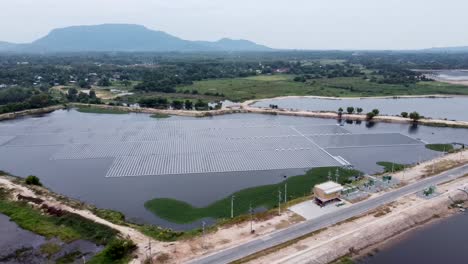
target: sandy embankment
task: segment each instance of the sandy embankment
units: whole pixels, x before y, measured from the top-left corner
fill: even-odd
[[[339,115],[335,112],[307,111],[303,110],[274,109],[253,107],[252,105],[257,102],[268,100],[273,100],[271,99],[262,99],[258,100],[250,100],[241,104],[241,109],[245,110],[250,113],[273,114],[296,116],[312,117],[319,118],[340,119]],[[432,119],[426,118],[418,120],[418,124],[424,125],[457,127],[468,128],[468,121],[455,121],[439,119]],[[390,116],[378,115],[373,118],[372,121],[377,122],[400,123],[413,123],[412,119],[395,116]],[[368,121],[368,120],[365,114],[348,114],[342,113],[341,118],[342,119],[357,121]],[[329,99],[334,100],[343,98],[309,96],[286,96],[284,97],[278,97],[272,99],[299,98],[314,98]],[[430,97],[428,96],[399,96],[399,98],[407,97],[415,98]],[[431,95],[431,97],[445,97],[442,95]],[[376,98],[394,98],[392,97],[373,97]],[[371,98],[370,96],[365,98]]]
[[[53,112],[53,111],[65,108],[63,105],[53,105],[55,106],[43,107],[45,108],[32,109],[21,111],[8,113],[0,114],[0,121],[5,120],[13,119],[24,116],[41,114]]]

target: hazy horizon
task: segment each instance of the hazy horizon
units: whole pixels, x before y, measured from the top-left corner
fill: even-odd
[[[222,38],[247,39],[273,48],[284,49],[315,49],[320,50],[337,49],[348,50],[417,49],[437,47],[468,46],[468,35],[466,31],[468,20],[464,19],[468,6],[468,2],[460,0],[449,0],[442,2],[434,0],[414,0],[410,1],[396,0],[381,1],[365,0],[334,0],[326,1],[310,0],[274,1],[260,0],[253,2],[242,0],[235,1],[183,0],[168,2],[160,0],[83,0],[79,1],[69,0],[5,0],[2,4],[3,21],[0,25],[0,41],[19,43],[28,43],[46,35],[53,29],[79,25],[89,25],[117,23],[143,25],[150,29],[163,31],[183,39],[192,40],[217,40]]]

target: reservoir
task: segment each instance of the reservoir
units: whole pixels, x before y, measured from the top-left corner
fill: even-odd
[[[340,107],[346,112],[347,107],[362,108],[364,114],[378,108],[381,115],[399,115],[403,112],[410,112],[417,111],[421,116],[428,117],[435,119],[443,119],[463,121],[468,121],[468,111],[466,110],[468,105],[468,97],[461,97],[437,98],[347,98],[332,98],[328,99],[324,98],[300,97],[300,98],[293,97],[289,98],[265,100],[257,102],[252,106],[259,107],[269,107],[270,104],[278,105],[279,108],[310,111],[330,111],[337,112]]]
[[[205,206],[242,189],[281,182],[285,176],[303,175],[312,166],[340,166],[332,157],[338,156],[352,164],[357,169],[367,173],[381,172],[383,168],[375,163],[381,161],[411,164],[439,156],[442,154],[425,148],[425,143],[468,143],[467,130],[463,129],[420,126],[404,124],[353,122],[338,124],[337,120],[300,117],[250,114],[237,114],[202,118],[172,117],[165,119],[155,119],[146,114],[135,114],[111,115],[82,113],[72,110],[61,110],[38,117],[27,117],[0,123],[0,169],[21,177],[37,175],[46,187],[56,192],[100,207],[123,212],[130,221],[155,224],[176,229],[188,229],[200,226],[200,221],[182,225],[164,221],[145,209],[144,202],[156,198],[171,198],[187,202],[194,206]],[[191,164],[184,167],[179,164]]]
[[[371,257],[366,257],[358,261],[358,263],[377,263],[382,264],[405,263],[424,263],[428,264],[451,263],[466,263],[466,253],[468,249],[468,238],[464,232],[468,227],[468,214],[459,214],[449,218],[441,220],[427,226],[420,227],[415,230],[403,235],[398,242],[392,243]]]

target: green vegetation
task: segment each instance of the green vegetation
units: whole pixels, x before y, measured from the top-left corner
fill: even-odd
[[[287,186],[288,200],[299,198],[310,194],[313,186],[327,180],[329,171],[333,173],[338,170],[340,176],[339,180],[342,184],[347,181],[348,177],[356,175],[358,171],[339,168],[314,168],[304,175],[291,177],[281,183],[250,188],[239,191],[233,194],[235,198],[234,215],[238,215],[248,213],[250,204],[253,208],[264,207],[268,209],[273,208],[278,204],[278,190],[283,191],[285,182]],[[230,211],[231,195],[221,200],[217,201],[206,207],[198,208],[192,206],[184,202],[166,198],[159,198],[148,201],[144,204],[146,208],[160,217],[167,220],[178,223],[188,223],[202,218],[209,217],[220,219],[230,217]]]
[[[153,113],[150,117],[152,118],[161,119],[169,118],[171,116],[166,114],[160,113],[156,113],[154,115]]]
[[[76,259],[80,257],[83,254],[79,251],[74,251],[69,253],[68,253],[64,255],[56,260],[56,264],[69,264],[74,263]]]
[[[88,113],[107,114],[127,114],[130,112],[115,108],[104,108],[89,106],[81,106],[77,108],[77,111],[84,113]]]
[[[42,183],[41,183],[39,178],[37,176],[31,175],[26,177],[25,182],[26,184],[31,185],[42,186]]]
[[[165,229],[157,226],[151,225],[143,225],[128,223],[125,218],[125,215],[119,212],[113,210],[96,208],[91,208],[92,212],[96,215],[111,222],[115,224],[129,226],[138,230],[144,234],[157,240],[162,241],[174,241],[180,238],[192,235],[191,233],[184,232],[174,231],[170,229]],[[194,231],[195,233],[198,231]]]
[[[413,112],[409,114],[409,118],[413,120],[413,122],[417,122],[421,117],[419,113],[417,112]]]
[[[41,245],[40,249],[41,253],[47,255],[48,258],[50,259],[53,255],[57,253],[61,250],[61,246],[53,242],[48,242]]]
[[[218,79],[198,81],[192,85],[179,87],[177,91],[181,92],[185,90],[196,90],[200,94],[208,93],[216,94],[216,93],[225,95],[226,99],[233,101],[244,101],[250,99],[254,99],[271,98],[280,96],[297,95],[336,96],[342,97],[381,96],[410,95],[437,94],[463,94],[467,95],[468,91],[465,86],[448,84],[437,82],[420,82],[408,85],[379,83],[371,82],[359,77],[346,77],[314,79],[303,82],[294,82],[294,75],[261,75],[244,78]]]
[[[24,202],[8,201],[6,191],[2,191],[0,198],[0,213],[7,215],[8,217],[22,228],[43,236],[47,238],[57,237],[66,242],[70,242],[79,239],[85,239],[102,245],[107,243],[115,236],[117,232],[106,226],[94,222],[75,214],[66,213],[61,216],[52,216],[44,214]]]
[[[137,247],[132,241],[117,238],[118,232],[111,228],[87,219],[75,214],[64,212],[61,216],[44,214],[38,209],[24,202],[13,201],[9,199],[10,194],[7,190],[0,188],[0,213],[7,215],[14,222],[19,226],[24,229],[49,238],[57,237],[64,242],[67,243],[80,239],[91,241],[99,245],[105,245],[104,250],[92,258],[88,263],[127,263],[130,259],[130,253]],[[50,257],[61,250],[60,245],[53,243],[45,243],[40,249],[42,253]],[[71,263],[83,254],[79,251],[75,251],[58,258],[56,263]],[[108,214],[114,217],[119,217],[114,214]]]
[[[130,240],[126,239],[114,239],[108,244],[104,250],[92,258],[88,263],[93,264],[109,263],[118,264],[123,263],[128,263],[131,258],[130,254],[136,249],[136,245]]]
[[[332,263],[333,264],[353,264],[355,263],[352,259],[348,257],[343,257],[345,258],[342,258]]]
[[[427,144],[426,147],[427,148],[434,151],[443,152],[450,152],[454,151],[454,146],[451,144]]]
[[[389,162],[379,161],[381,162],[377,162],[377,164],[383,167],[384,167],[384,172],[386,173],[395,172],[403,170],[407,167],[407,165],[395,163]]]

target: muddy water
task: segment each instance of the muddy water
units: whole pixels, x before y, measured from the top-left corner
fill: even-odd
[[[104,248],[87,241],[79,240],[66,244],[55,238],[48,240],[43,237],[21,228],[9,219],[6,215],[0,214],[0,263],[15,264],[22,264],[26,263],[30,264],[41,263],[48,263],[52,260],[57,259],[67,254],[78,251],[82,253],[85,258],[89,259]],[[61,250],[49,258],[41,252],[41,246],[48,243],[53,243],[61,246]]]

